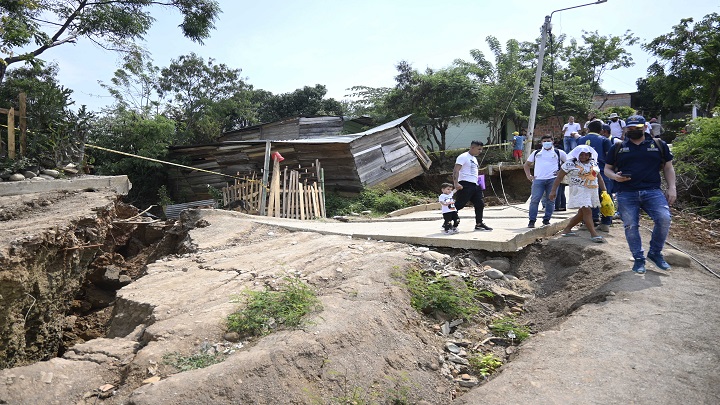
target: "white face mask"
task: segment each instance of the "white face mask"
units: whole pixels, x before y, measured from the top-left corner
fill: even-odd
[[[543,147],[543,148],[548,149],[552,148],[553,144],[554,143],[547,141],[549,142],[544,142],[542,143]]]

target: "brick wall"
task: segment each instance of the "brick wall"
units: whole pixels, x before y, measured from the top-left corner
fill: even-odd
[[[535,126],[535,130],[533,134],[533,148],[539,145],[540,139],[543,135],[549,134],[552,135],[555,140],[560,139],[563,135],[561,130],[562,130],[563,125],[567,122],[565,117],[559,116],[553,116],[537,122]]]

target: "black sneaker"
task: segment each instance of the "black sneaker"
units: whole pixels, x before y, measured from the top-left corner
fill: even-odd
[[[492,228],[483,223],[479,223],[481,224],[476,224],[475,229],[476,230],[491,231],[494,229]]]
[[[542,221],[543,226],[546,226],[550,225],[550,221],[548,220],[543,220],[543,223]]]
[[[531,228],[535,228],[535,221],[529,221],[528,226],[526,227]],[[477,226],[476,229],[478,229]]]

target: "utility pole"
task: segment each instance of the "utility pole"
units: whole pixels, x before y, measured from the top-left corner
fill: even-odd
[[[600,4],[608,1],[606,0],[597,0],[596,2],[555,10],[551,14],[546,16],[541,30],[542,30],[541,41],[538,54],[538,60],[531,103],[531,107],[528,122],[528,139],[530,140],[525,147],[525,156],[529,156],[531,152],[533,144],[537,107],[544,57],[545,47],[547,40],[547,35],[551,28],[551,23],[552,15],[556,12],[592,5]]]

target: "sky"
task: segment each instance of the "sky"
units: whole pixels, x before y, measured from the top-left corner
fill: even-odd
[[[326,85],[329,97],[342,100],[350,93],[347,89],[353,86],[390,87],[394,85],[395,65],[403,59],[420,71],[448,67],[457,59],[471,60],[470,49],[481,49],[488,60],[494,60],[484,38],[494,36],[504,45],[507,40],[532,41],[539,37],[544,18],[555,10],[586,4],[590,0],[510,0],[500,1],[478,0],[450,0],[443,2],[432,0],[262,0],[219,0],[222,12],[210,37],[201,45],[184,38],[177,26],[182,21],[179,13],[166,8],[154,8],[155,23],[143,42],[158,67],[166,67],[174,59],[193,52],[205,59],[211,58],[234,69],[242,69],[242,76],[253,86],[276,94],[288,93],[305,86]],[[628,29],[643,43],[668,32],[684,18],[692,17],[696,21],[713,12],[720,13],[720,6],[716,0],[679,1],[675,0],[609,0],[603,3],[557,12],[552,15],[552,33],[580,40],[583,31],[597,31],[601,35],[622,35]],[[97,81],[108,83],[122,60],[118,54],[104,50],[84,39],[75,44],[65,44],[47,51],[39,57],[59,64],[59,82],[74,91],[72,98],[78,106],[84,104],[94,111],[114,101]],[[620,93],[636,91],[636,79],[646,76],[646,69],[655,60],[637,45],[628,48],[636,66],[605,72],[602,85],[606,90]]]

